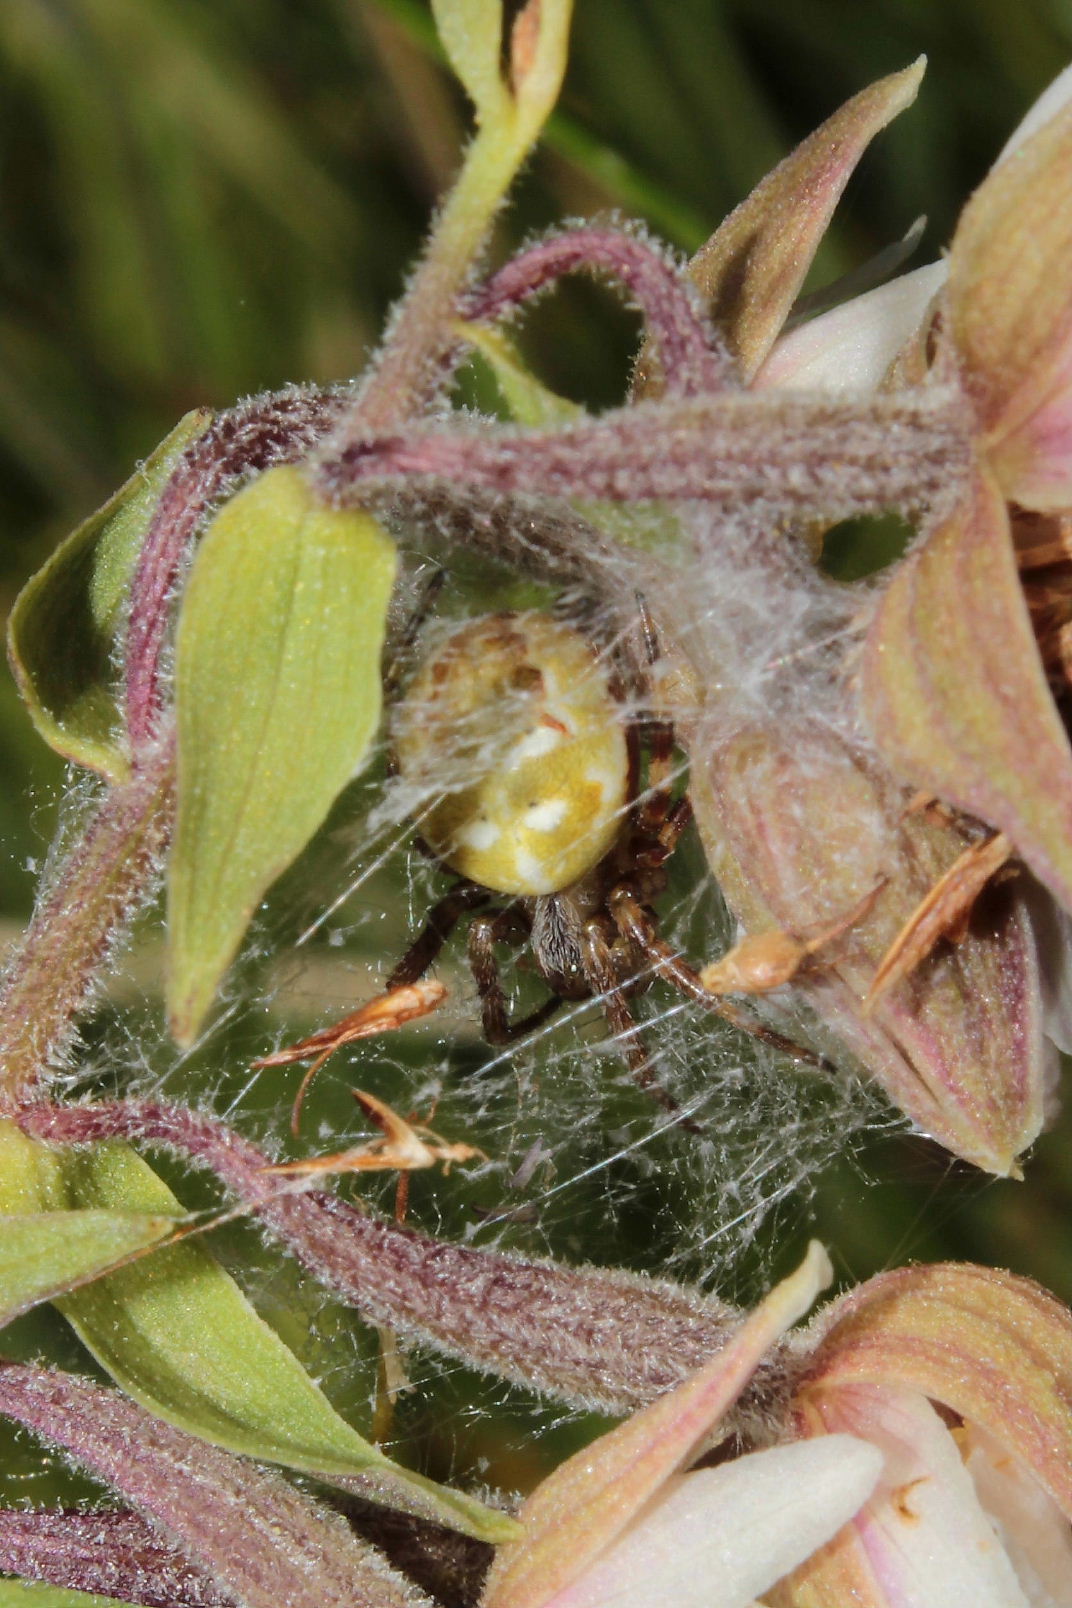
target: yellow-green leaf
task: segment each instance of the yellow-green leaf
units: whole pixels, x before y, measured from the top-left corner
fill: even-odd
[[[580,405],[553,392],[532,374],[508,339],[500,330],[475,323],[463,323],[459,327],[464,338],[490,369],[509,417],[522,425],[547,428],[571,423],[585,417],[585,409]]]
[[[8,1215],[0,1213],[0,1325],[4,1325],[29,1308],[83,1284],[166,1237],[175,1228],[175,1216],[89,1209]]]
[[[377,522],[364,512],[332,509],[317,502],[300,470],[285,466],[269,470],[222,509],[202,539],[184,597],[177,637],[178,793],[176,837],[169,871],[169,1002],[173,1032],[183,1044],[192,1038],[265,890],[305,847],[339,792],[359,769],[378,726],[381,704],[380,661],[385,621],[395,570],[395,547]]]
[[[9,653],[17,682],[34,724],[46,742],[61,755],[116,780],[127,774],[128,761],[114,689],[116,642],[122,630],[124,601],[140,548],[162,490],[186,447],[207,428],[211,416],[206,411],[191,411],[107,503],[69,536],[20,592],[9,619]]]
[[[503,116],[510,108],[511,98],[501,76],[502,0],[432,0],[432,8],[441,42],[455,73],[472,99],[480,122]]]
[[[472,99],[480,126],[516,145],[518,159],[537,136],[557,98],[565,68],[573,0],[528,0],[518,8],[510,8],[509,37],[504,39],[504,6],[501,0],[432,0],[432,8],[441,41],[452,67]]]
[[[513,17],[507,52],[509,78],[517,109],[516,137],[526,147],[535,141],[558,98],[566,66],[573,0],[528,0]]]
[[[118,1599],[54,1586],[38,1582],[10,1579],[0,1579],[0,1608],[129,1608]]]
[[[339,1416],[278,1335],[259,1317],[240,1289],[198,1240],[188,1239],[128,1265],[60,1298],[56,1303],[92,1354],[127,1393],[166,1422],[231,1451],[334,1479],[364,1478],[370,1497],[491,1541],[517,1534],[513,1521],[469,1498],[404,1469],[382,1455]],[[125,1144],[109,1143],[75,1151],[52,1150],[25,1137],[11,1122],[0,1122],[0,1208],[17,1211],[80,1208],[165,1215],[181,1214],[181,1204],[147,1164]]]

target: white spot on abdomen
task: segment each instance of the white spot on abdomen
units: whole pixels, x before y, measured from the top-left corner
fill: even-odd
[[[479,852],[489,850],[497,844],[502,834],[499,826],[489,820],[482,819],[468,821],[457,833],[455,838],[458,844]]]
[[[567,810],[567,803],[562,797],[553,797],[532,805],[525,813],[523,821],[523,828],[537,832],[552,832],[564,821]]]
[[[519,764],[527,760],[543,757],[557,747],[561,741],[563,734],[551,726],[539,725],[518,741],[510,751],[509,760],[511,764]]]

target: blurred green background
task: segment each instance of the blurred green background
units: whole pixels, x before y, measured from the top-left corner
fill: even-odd
[[[455,165],[468,120],[463,98],[442,69],[424,0],[0,0],[0,526],[5,534],[0,582],[5,605],[53,545],[127,476],[184,411],[299,380],[334,382],[359,372]],[[916,262],[931,260],[950,236],[958,209],[1031,101],[1072,55],[1072,0],[779,0],[578,0],[571,63],[561,108],[502,228],[501,249],[558,217],[621,209],[688,251],[780,156],[859,87],[926,52],[930,65],[918,103],[878,140],[853,181],[815,275],[820,282],[868,259],[925,212],[929,222]],[[968,1257],[1030,1272],[1072,1301],[1072,1124],[1065,1118],[1040,1142],[1025,1184],[993,1184],[955,1169],[921,1142],[887,1137],[821,1183],[813,1220],[852,1277],[907,1258]],[[9,935],[25,918],[62,778],[5,684],[1,700],[0,900]],[[625,328],[596,293],[574,286],[538,315],[543,376],[561,390],[602,403],[622,389]]]

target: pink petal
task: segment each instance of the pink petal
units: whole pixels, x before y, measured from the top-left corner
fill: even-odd
[[[898,1270],[880,1275],[827,1306],[816,1320],[826,1328],[799,1398],[806,1406],[814,1389],[824,1394],[859,1385],[905,1388],[948,1407],[964,1421],[984,1428],[1006,1451],[1023,1461],[1068,1519],[1072,1520],[1072,1313],[1032,1281],[994,1269],[962,1264],[940,1264]]]
[[[806,323],[781,338],[757,374],[754,386],[845,391],[877,389],[895,358],[921,324],[929,306],[947,278],[947,263],[940,261],[913,270]]]
[[[1067,268],[1072,248],[1072,108],[1063,89],[1054,96],[1063,101],[1059,109],[994,168],[964,209],[949,255],[948,328],[966,392],[974,403],[983,447],[1007,497],[1035,510],[1060,509],[1072,502],[1072,288]]]
[[[829,1262],[821,1248],[814,1244],[800,1270],[777,1286],[748,1319],[718,1357],[667,1396],[660,1398],[558,1468],[527,1500],[520,1514],[526,1533],[522,1540],[500,1548],[488,1580],[482,1608],[540,1608],[566,1589],[621,1537],[669,1478],[699,1450],[745,1386],[765,1352],[806,1311],[830,1276]]]
[[[995,162],[995,167],[1008,159],[1041,128],[1059,113],[1072,98],[1072,64],[1059,74],[1036,101],[1009,138]]]
[[[1032,1475],[1026,1464],[977,1425],[967,1424],[958,1434],[959,1448],[982,1505],[996,1527],[1032,1605],[1054,1604],[1056,1608],[1072,1608],[1072,1529],[1064,1515]]]
[[[885,1454],[885,1470],[879,1488],[832,1546],[850,1551],[861,1582],[851,1600],[898,1608],[1030,1608],[997,1533],[981,1506],[953,1436],[923,1395],[873,1386],[857,1386],[818,1393],[809,1399],[810,1415],[828,1431],[845,1430],[867,1438]],[[805,1564],[799,1573],[807,1579],[809,1565]]]

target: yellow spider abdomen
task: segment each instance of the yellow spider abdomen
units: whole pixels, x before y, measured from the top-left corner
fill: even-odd
[[[482,617],[453,632],[419,669],[402,701],[395,724],[395,751],[401,777],[423,792],[446,788],[419,820],[420,833],[438,859],[476,884],[510,896],[538,896],[563,890],[595,866],[611,846],[620,827],[629,787],[629,762],[622,706],[613,696],[596,652],[579,632],[543,613],[532,612]]]

